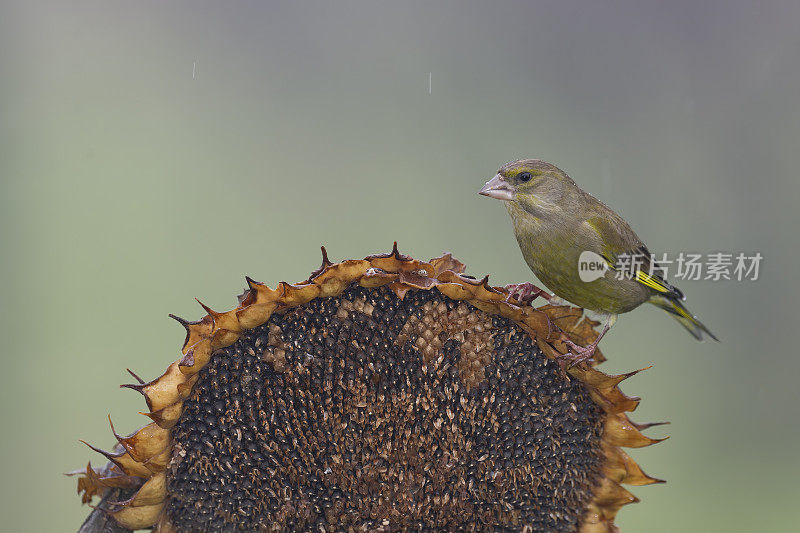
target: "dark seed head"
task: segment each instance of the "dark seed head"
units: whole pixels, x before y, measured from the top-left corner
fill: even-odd
[[[430,529],[520,529],[527,524],[530,531],[574,531],[592,496],[592,489],[600,475],[602,414],[580,382],[563,380],[522,330],[509,320],[484,313],[466,303],[448,299],[435,290],[410,290],[401,301],[389,288],[367,289],[353,285],[337,297],[316,299],[300,307],[274,314],[266,324],[244,332],[235,344],[216,353],[200,377],[171,436],[182,454],[168,468],[169,515],[178,531],[256,531],[263,528],[300,531]],[[261,357],[268,349],[283,349],[286,362],[281,369]]]

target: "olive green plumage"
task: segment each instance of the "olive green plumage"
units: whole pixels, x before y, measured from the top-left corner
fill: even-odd
[[[715,336],[680,303],[684,298],[680,291],[665,281],[657,265],[650,265],[650,253],[626,221],[601,202],[578,187],[566,173],[551,164],[535,159],[512,161],[500,168],[496,176],[485,185],[480,194],[503,200],[512,220],[515,234],[524,258],[533,272],[555,295],[583,308],[611,316],[633,310],[646,301],[669,311],[695,338],[702,339],[705,334],[716,340]],[[582,252],[591,252],[604,261],[609,269],[598,279],[586,282],[581,279],[578,265]],[[637,268],[630,269],[620,264],[622,257],[637,257],[625,265],[635,264]],[[621,277],[614,268],[625,271]]]

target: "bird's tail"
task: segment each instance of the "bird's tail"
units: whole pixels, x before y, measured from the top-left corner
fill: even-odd
[[[697,340],[703,340],[704,334],[718,342],[719,340],[709,329],[698,320],[696,316],[692,315],[680,300],[660,295],[654,295],[649,302],[663,309],[676,318],[676,320],[694,336]]]

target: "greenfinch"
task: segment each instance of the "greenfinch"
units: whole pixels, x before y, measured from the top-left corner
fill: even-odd
[[[478,193],[503,201],[512,220],[515,235],[525,260],[538,279],[559,298],[599,315],[606,322],[598,338],[586,348],[569,343],[572,349],[570,366],[591,358],[599,341],[613,324],[618,314],[628,312],[647,302],[665,310],[699,340],[706,336],[718,340],[682,303],[685,298],[682,292],[665,281],[662,269],[654,262],[648,249],[626,221],[604,204],[583,190],[564,172],[553,165],[537,159],[526,159],[506,163]],[[513,285],[511,295],[524,303],[537,296],[551,297],[531,284]]]

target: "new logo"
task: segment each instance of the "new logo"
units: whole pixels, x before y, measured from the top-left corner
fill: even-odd
[[[609,268],[608,265],[602,256],[594,252],[586,250],[581,253],[578,260],[578,269],[580,279],[584,282],[591,282],[602,277]]]

